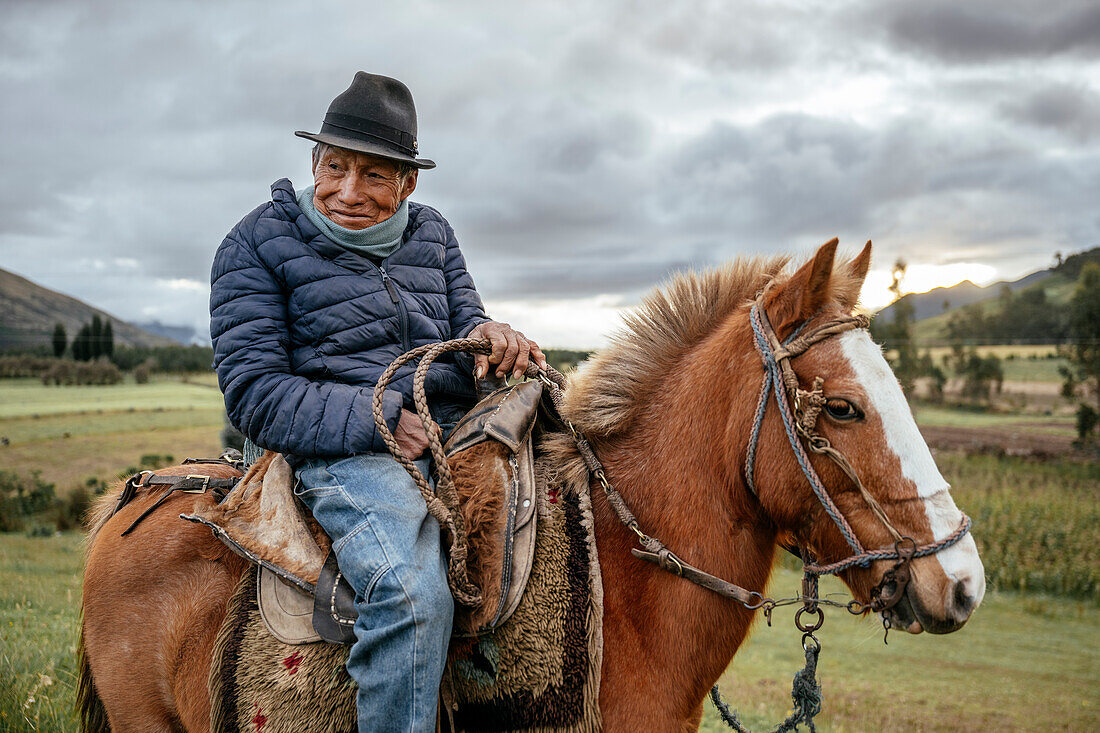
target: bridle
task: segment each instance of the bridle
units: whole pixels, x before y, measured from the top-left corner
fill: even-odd
[[[854,566],[866,567],[874,560],[897,560],[898,564],[888,572],[873,591],[868,610],[881,611],[890,609],[900,601],[909,578],[908,566],[912,559],[933,554],[954,545],[970,530],[971,520],[964,513],[957,528],[941,540],[921,545],[895,528],[876,499],[867,489],[846,457],[816,430],[817,419],[827,400],[823,392],[823,378],[815,377],[811,390],[803,390],[790,362],[815,344],[846,331],[868,328],[868,318],[862,315],[840,317],[826,321],[803,335],[799,329],[785,342],[780,342],[762,306],[763,295],[750,308],[750,322],[754,336],[754,344],[762,360],[765,370],[746,459],[745,476],[748,487],[755,496],[754,467],[759,436],[769,396],[773,391],[785,433],[801,470],[822,507],[841,533],[853,553],[849,557],[824,565],[811,561],[808,550],[801,548],[805,573],[814,576],[837,573]],[[855,533],[832,499],[809,459],[806,450],[831,459],[856,486],[866,504],[894,539],[893,547],[868,550],[863,547]]]
[[[795,622],[806,635],[819,628],[824,619],[818,604],[842,605],[854,614],[886,611],[894,607],[904,595],[910,577],[909,564],[914,558],[933,554],[957,543],[970,530],[971,520],[965,515],[950,536],[921,546],[895,528],[876,499],[871,495],[846,457],[816,430],[816,421],[825,403],[822,377],[814,377],[812,390],[803,390],[790,362],[819,342],[850,330],[868,327],[868,319],[862,315],[838,317],[806,331],[807,320],[784,343],[779,340],[763,309],[764,291],[749,309],[755,347],[765,368],[746,457],[745,476],[748,487],[756,495],[754,468],[763,419],[772,394],[797,463],[822,507],[838,529],[853,552],[846,558],[823,565],[815,562],[807,548],[797,548],[803,563],[803,592],[798,598],[775,600],[702,571],[676,555],[656,537],[643,531],[621,494],[611,484],[604,469],[584,435],[568,421],[564,421],[576,441],[580,455],[603,490],[618,520],[635,534],[641,547],[630,550],[635,556],[737,602],[751,610],[762,609],[770,622],[770,612],[779,606],[803,603]],[[865,502],[895,540],[893,547],[868,550],[863,547],[855,533],[830,496],[808,457],[807,451],[830,458],[858,488]],[[866,567],[875,560],[897,560],[872,591],[872,602],[866,605],[855,600],[843,605],[817,597],[817,580],[821,575],[835,574],[854,566]],[[550,396],[561,413],[564,402],[564,378],[555,371],[531,374],[549,388]],[[817,614],[816,624],[802,624],[802,614]],[[884,625],[889,629],[889,619],[884,615]]]

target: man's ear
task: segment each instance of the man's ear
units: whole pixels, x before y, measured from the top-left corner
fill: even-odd
[[[778,337],[783,340],[798,325],[812,317],[829,299],[829,288],[839,239],[834,238],[819,248],[814,257],[791,276],[786,282],[770,291],[766,296],[765,307],[768,317]]]
[[[413,168],[410,173],[406,174],[401,200],[404,201],[415,191],[418,179],[418,175],[419,169]]]

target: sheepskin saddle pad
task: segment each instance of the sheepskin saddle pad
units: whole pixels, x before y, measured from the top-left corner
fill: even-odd
[[[601,729],[598,706],[602,645],[602,589],[595,543],[587,473],[574,462],[564,469],[559,459],[569,453],[569,437],[556,433],[541,434],[532,469],[536,490],[531,498],[535,531],[527,582],[512,611],[496,625],[491,623],[502,607],[501,598],[483,585],[484,609],[458,609],[440,698],[441,730],[486,731],[590,732]],[[246,731],[355,731],[356,725],[355,685],[345,670],[348,646],[323,642],[291,643],[276,638],[265,623],[258,602],[263,564],[258,562],[244,574],[231,601],[216,643],[210,676],[211,730],[215,733]],[[479,509],[495,521],[482,522],[499,533],[500,506]],[[463,471],[460,461],[452,463],[456,486],[463,495]],[[474,522],[470,522],[471,559],[476,545]],[[479,578],[477,561],[470,561],[471,578]],[[293,582],[276,578],[292,593]],[[476,514],[462,510],[468,521]]]

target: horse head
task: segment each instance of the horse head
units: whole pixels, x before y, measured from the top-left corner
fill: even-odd
[[[781,543],[799,547],[819,569],[831,564],[859,602],[882,611],[891,625],[912,632],[948,633],[961,627],[981,601],[985,590],[984,570],[966,520],[949,495],[949,489],[915,423],[903,393],[882,352],[851,315],[870,263],[871,242],[851,261],[835,267],[835,239],[819,249],[814,258],[787,279],[776,279],[756,302],[761,315],[753,336],[762,345],[761,330],[770,331],[773,350],[782,360],[785,344],[791,345],[784,385],[779,383],[755,426],[758,437],[746,482],[754,489],[764,512],[777,526]],[[900,555],[917,554],[903,565],[908,584],[891,574]],[[807,460],[819,479],[826,498],[819,497],[805,468]],[[789,424],[776,400],[789,398]],[[894,591],[895,598],[883,604],[880,597]],[[761,350],[762,363],[767,366],[767,346]],[[800,457],[796,441],[809,449]],[[848,324],[830,331],[830,324]],[[799,438],[790,438],[792,424]]]

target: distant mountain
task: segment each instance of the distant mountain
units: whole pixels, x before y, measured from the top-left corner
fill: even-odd
[[[82,325],[90,322],[95,314],[103,320],[111,322],[115,344],[129,346],[166,346],[176,344],[174,340],[148,332],[74,298],[43,287],[9,271],[0,268],[0,350],[31,347],[50,344],[55,324],[59,322],[65,327],[70,342]]]
[[[1059,302],[1063,294],[1068,293],[1067,285],[1075,281],[1085,262],[1100,262],[1100,246],[1068,257],[1060,264],[1044,270],[1037,271],[1011,282],[998,282],[981,288],[968,280],[948,288],[936,288],[925,293],[905,295],[893,304],[882,309],[875,316],[882,321],[892,321],[894,308],[897,303],[904,301],[912,304],[914,309],[914,320],[918,322],[933,319],[941,322],[942,316],[961,307],[994,299],[998,297],[1005,287],[1014,292],[1037,286],[1047,289],[1048,296],[1055,295],[1054,302]],[[939,331],[932,323],[920,330],[930,336]]]
[[[164,324],[157,320],[147,322],[137,322],[132,325],[150,333],[168,338],[182,345],[209,345],[208,339],[205,343],[198,335],[193,327],[187,326]]]
[[[1015,292],[1047,279],[1052,275],[1053,271],[1049,269],[1032,273],[1016,281],[1008,282],[1002,281],[985,286],[979,286],[967,280],[950,287],[938,287],[924,293],[910,293],[879,311],[876,317],[885,320],[893,320],[893,310],[896,304],[903,301],[912,304],[914,309],[914,320],[918,321],[938,316],[948,311],[995,297],[1006,287]]]

